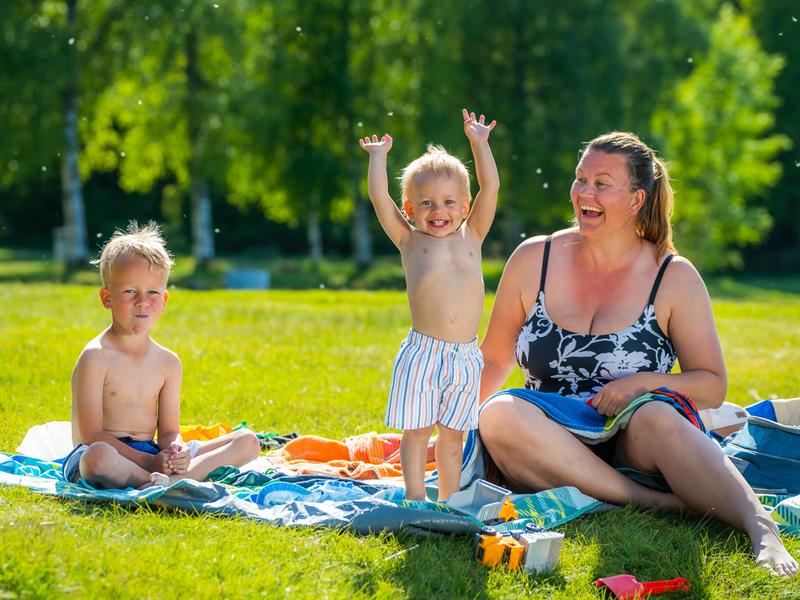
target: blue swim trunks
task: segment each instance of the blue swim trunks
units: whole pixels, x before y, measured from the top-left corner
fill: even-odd
[[[80,479],[80,458],[89,446],[81,444],[73,449],[65,458],[63,463],[62,470],[64,477],[68,482],[75,483]],[[159,454],[160,449],[154,440],[149,440],[143,441],[135,440],[130,437],[117,438],[133,449],[153,455]]]

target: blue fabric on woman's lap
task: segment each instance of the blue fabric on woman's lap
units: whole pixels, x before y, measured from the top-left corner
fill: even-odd
[[[667,403],[703,433],[705,430],[696,408],[691,400],[666,388],[660,388],[636,398],[618,415],[611,417],[604,416],[584,400],[530,389],[514,388],[495,393],[480,406],[481,413],[496,397],[508,395],[527,401],[541,409],[550,419],[564,427],[586,444],[596,444],[609,440],[626,427],[636,409],[648,402],[659,401]],[[484,453],[478,429],[468,433],[463,453],[461,486],[462,490],[477,478],[484,478],[486,473]]]

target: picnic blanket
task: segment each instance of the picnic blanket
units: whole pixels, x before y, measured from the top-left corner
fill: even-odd
[[[131,505],[142,504],[170,507],[193,512],[247,517],[277,525],[290,526],[319,526],[339,528],[361,533],[373,533],[381,531],[402,531],[424,535],[439,533],[468,535],[479,531],[483,523],[475,518],[458,512],[441,503],[405,500],[402,486],[394,482],[348,480],[334,477],[293,475],[274,470],[269,473],[225,467],[212,472],[206,482],[182,480],[166,488],[157,486],[143,490],[127,489],[95,489],[82,481],[75,484],[64,481],[59,462],[0,452],[0,485],[25,487],[33,492],[95,502],[112,502]],[[563,524],[602,505],[597,500],[587,497],[574,488],[559,488],[536,494],[512,496],[522,519],[550,528]]]
[[[145,490],[125,489],[96,489],[82,481],[75,484],[64,481],[59,460],[72,448],[70,422],[53,422],[31,428],[18,449],[30,454],[0,453],[0,485],[25,487],[34,492],[88,501],[156,505],[196,512],[243,516],[278,525],[335,527],[362,533],[382,531],[403,531],[415,534],[471,534],[480,530],[481,522],[441,503],[404,500],[403,480],[360,480],[316,474],[303,476],[277,459],[277,452],[268,452],[242,468],[223,467],[212,472],[206,482],[184,480],[166,488],[157,486]],[[391,465],[399,460],[399,434],[371,432],[336,441],[314,436],[303,436],[286,440],[295,447],[288,455],[301,456],[310,464],[313,459],[322,459],[321,465],[337,460]],[[558,488],[537,494],[512,496],[521,518],[547,528],[558,526],[601,506],[600,502],[582,494],[576,488]],[[182,426],[183,439],[210,439],[244,425],[222,423],[211,426]],[[259,439],[279,439],[286,436],[258,433]]]
[[[482,523],[475,518],[439,503],[404,500],[403,482],[396,480],[362,480],[317,474],[309,475],[298,474],[285,464],[270,459],[276,453],[267,453],[242,468],[224,467],[212,472],[206,482],[180,481],[166,488],[158,486],[146,489],[99,490],[81,481],[75,484],[64,481],[57,457],[65,455],[71,448],[69,423],[46,424],[32,428],[18,450],[40,455],[0,453],[0,485],[25,487],[34,492],[88,501],[156,505],[196,512],[243,516],[278,525],[335,527],[362,533],[385,531],[404,531],[417,534],[471,534],[479,531]],[[396,434],[378,434],[371,432],[337,441],[313,436],[296,437],[259,434],[259,439],[279,439],[276,443],[295,444],[296,457],[302,455],[308,463],[312,458],[341,457],[328,459],[383,465],[394,465],[399,441]],[[570,486],[529,494],[517,494],[510,496],[520,518],[504,527],[517,527],[532,522],[547,529],[558,526],[589,512],[612,508]],[[595,440],[605,439],[627,424],[632,408],[611,419],[599,416],[593,408],[586,406],[565,426]],[[800,535],[800,496],[761,495],[761,501],[785,533]],[[462,489],[480,476],[484,459],[477,432],[470,432],[464,451]],[[664,389],[635,400],[631,407],[653,400],[669,402],[699,428],[703,428],[691,403]],[[566,418],[567,412],[557,406],[566,398],[524,390],[513,390],[513,394],[533,402],[555,418]],[[208,439],[231,430],[233,425],[203,427],[193,426],[196,435],[209,436],[195,439]],[[434,471],[428,482],[436,481]]]

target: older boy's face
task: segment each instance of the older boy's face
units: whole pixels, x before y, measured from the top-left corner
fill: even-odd
[[[409,218],[413,220],[416,228],[422,232],[435,237],[443,237],[455,232],[460,226],[469,211],[469,201],[462,182],[454,177],[448,177],[425,176],[417,179],[414,183],[410,199],[404,205],[404,209]]]
[[[121,258],[112,266],[108,286],[100,290],[100,297],[103,305],[111,310],[114,325],[120,333],[139,334],[148,333],[164,309],[168,295],[166,291],[167,275],[164,271],[152,266],[145,258],[137,257],[132,259]]]

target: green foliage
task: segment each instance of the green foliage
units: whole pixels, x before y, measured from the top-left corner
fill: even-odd
[[[460,8],[449,2],[338,0],[295,2],[156,0],[78,0],[78,35],[70,42],[65,23],[65,1],[11,2],[0,25],[0,119],[7,132],[0,141],[0,235],[19,243],[45,239],[61,217],[56,178],[62,140],[60,99],[67,82],[68,48],[74,49],[80,79],[82,158],[89,228],[103,233],[131,217],[165,220],[172,237],[189,237],[187,199],[194,181],[210,184],[214,218],[223,213],[231,249],[256,245],[292,253],[308,244],[297,232],[319,220],[325,244],[344,252],[353,229],[347,224],[366,196],[366,159],[355,143],[360,135],[390,132],[396,142],[388,163],[392,178],[430,142],[441,143],[469,163],[471,157],[459,125],[459,110],[466,105],[499,120],[492,142],[502,182],[497,220],[487,240],[487,253],[504,256],[525,236],[563,227],[571,217],[567,196],[579,146],[596,135],[615,128],[636,131],[673,163],[679,193],[676,230],[681,247],[707,269],[740,264],[740,246],[759,242],[774,222],[773,246],[785,251],[799,239],[793,205],[800,161],[785,138],[797,139],[797,26],[790,0],[748,0],[741,5],[756,29],[716,0],[685,2],[680,0],[495,2],[475,0]],[[395,251],[378,236],[379,251]],[[31,225],[31,211],[43,216]],[[785,56],[782,71],[775,55]],[[380,231],[370,214],[372,232]]]
[[[664,138],[664,152],[670,161],[676,191],[675,234],[678,247],[702,269],[715,269],[731,265],[741,266],[739,246],[759,242],[772,223],[769,213],[761,206],[751,206],[748,201],[776,182],[781,173],[781,165],[773,159],[791,143],[785,135],[770,133],[774,125],[773,110],[777,103],[773,80],[784,64],[782,58],[764,53],[746,15],[739,15],[730,5],[724,5],[710,31],[710,45],[706,55],[696,60],[696,66],[691,75],[677,84],[674,102],[659,109],[653,116],[653,128]]]
[[[776,579],[754,564],[746,537],[715,521],[664,515],[627,508],[584,517],[560,529],[566,535],[558,569],[535,577],[502,569],[488,570],[471,560],[472,540],[466,537],[412,538],[402,535],[361,536],[329,530],[272,527],[246,520],[57,499],[14,488],[0,488],[0,595],[12,597],[80,597],[159,598],[164,596],[350,598],[598,598],[594,578],[631,571],[642,579],[689,578],[693,593],[669,598],[794,598],[798,580]],[[251,427],[283,433],[294,431],[340,439],[351,434],[381,430],[392,359],[409,326],[406,298],[401,292],[200,292],[176,289],[154,332],[155,339],[178,352],[183,363],[182,421],[188,424],[246,420]],[[69,418],[69,375],[82,346],[109,322],[97,298],[97,287],[32,284],[0,284],[0,295],[7,300],[0,324],[1,450],[13,451],[31,425]],[[735,300],[715,300],[714,307],[729,368],[731,400],[744,405],[751,402],[750,388],[764,396],[796,394],[800,380],[790,352],[800,346],[800,334],[792,325],[800,320],[800,296],[794,291],[763,291],[759,284],[737,283]],[[798,538],[784,538],[795,557],[800,550]],[[517,385],[522,380],[517,373],[508,384]]]

